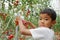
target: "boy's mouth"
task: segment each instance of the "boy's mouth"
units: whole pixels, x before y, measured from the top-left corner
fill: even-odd
[[[39,27],[43,27],[45,26],[41,26]]]
[[[42,26],[46,26],[44,25],[39,25]]]

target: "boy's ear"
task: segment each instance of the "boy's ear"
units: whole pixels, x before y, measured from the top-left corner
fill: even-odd
[[[54,20],[53,23],[53,25],[56,24],[56,20]]]

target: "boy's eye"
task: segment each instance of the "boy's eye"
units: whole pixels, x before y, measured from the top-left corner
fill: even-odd
[[[48,20],[48,18],[43,19],[46,20]],[[41,17],[40,20],[43,20]]]
[[[49,19],[44,19],[47,20]]]
[[[42,20],[41,17],[40,20]]]

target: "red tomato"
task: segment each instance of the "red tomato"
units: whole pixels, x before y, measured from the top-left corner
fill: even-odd
[[[30,10],[28,8],[28,13],[30,13]]]
[[[28,27],[28,25],[26,21],[24,20],[22,20],[23,24],[27,29]]]
[[[17,27],[18,23],[19,25],[18,21],[15,21]]]
[[[16,0],[16,3],[19,3],[19,0]]]
[[[13,35],[11,33],[8,37],[8,39],[12,39],[13,37]]]
[[[28,28],[28,24],[25,24],[25,27]]]
[[[23,24],[26,24],[26,21],[24,20],[22,20]]]
[[[17,6],[19,4],[16,2],[14,2],[14,5]]]

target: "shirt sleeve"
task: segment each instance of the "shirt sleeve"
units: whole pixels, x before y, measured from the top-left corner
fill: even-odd
[[[32,35],[33,38],[36,39],[46,39],[44,38],[50,39],[51,34],[52,34],[50,30],[46,28],[37,28],[35,29],[30,29],[30,31]]]
[[[44,36],[43,32],[44,33],[43,31],[42,33],[42,29],[38,28],[34,29],[30,29],[30,31],[32,35],[32,36],[35,40],[35,37],[37,39],[45,37]]]

